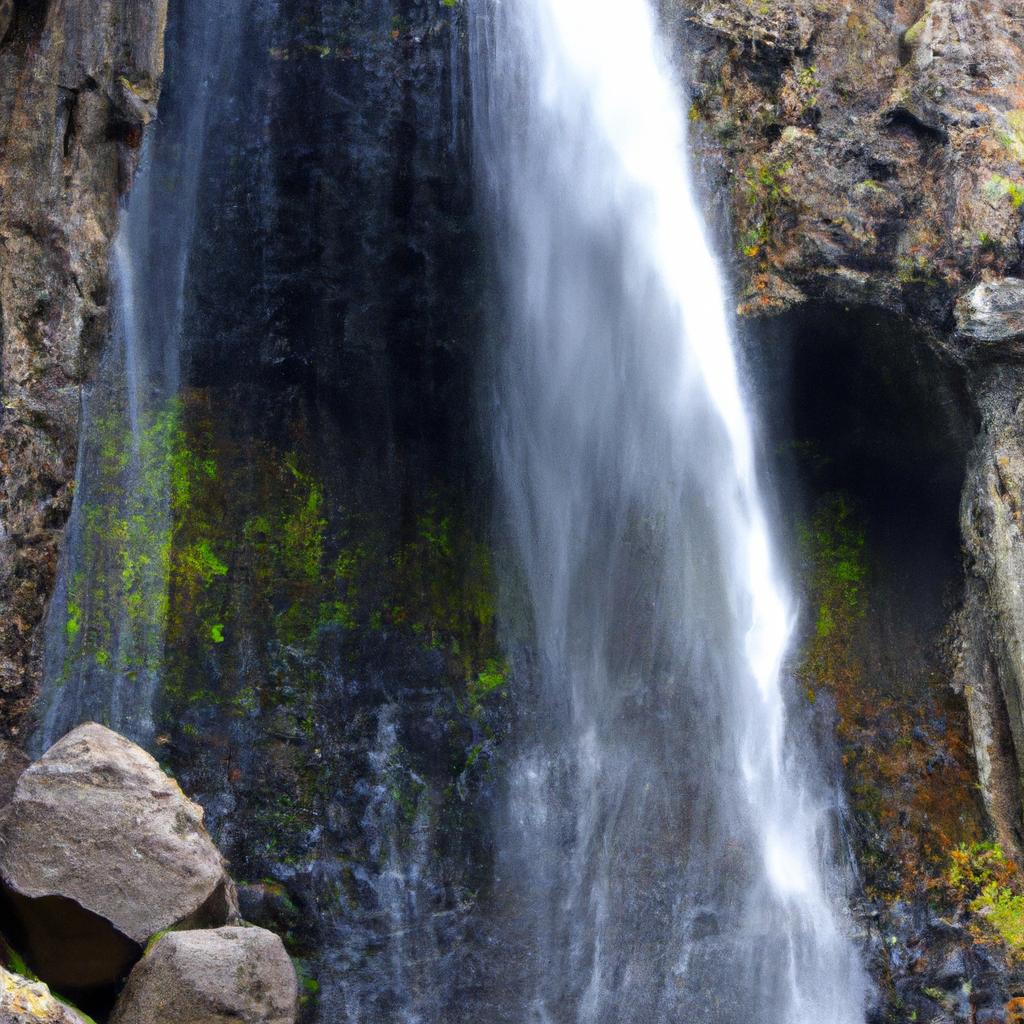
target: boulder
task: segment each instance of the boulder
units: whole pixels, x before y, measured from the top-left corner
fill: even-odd
[[[0,1023],[5,1024],[89,1024],[88,1019],[54,997],[45,984],[29,980],[0,967]]]
[[[161,937],[133,970],[111,1017],[111,1024],[221,1024],[224,1020],[248,1024],[294,1024],[297,1013],[298,987],[295,971],[279,937],[259,927],[225,927],[221,929],[171,932]]]
[[[1002,278],[978,284],[959,299],[955,309],[957,332],[963,338],[976,343],[1005,345],[1016,340],[1024,339],[1024,281],[1016,278]],[[1001,347],[999,355],[1010,354],[1005,347]]]
[[[125,975],[152,934],[173,927],[216,926],[235,919],[233,888],[220,855],[203,826],[203,810],[188,799],[151,756],[131,742],[102,726],[87,723],[68,734],[21,774],[9,804],[0,811],[0,884],[22,946],[35,971],[55,988],[72,993],[111,985]]]

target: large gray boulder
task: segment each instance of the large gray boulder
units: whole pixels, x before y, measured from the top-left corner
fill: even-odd
[[[161,937],[132,972],[111,1018],[111,1024],[223,1024],[226,1020],[243,1024],[294,1024],[297,1013],[298,986],[295,971],[279,937],[260,927],[225,927],[221,929],[171,932]]]
[[[9,804],[0,811],[0,884],[23,935],[25,951],[37,974],[60,991],[76,992],[114,983],[126,973],[151,935],[172,927],[216,926],[234,919],[233,889],[221,856],[203,826],[203,809],[189,800],[147,752],[112,731],[95,724],[85,724],[68,734],[21,774]]]
[[[70,1007],[54,998],[45,984],[29,980],[0,967],[0,1024],[87,1024],[87,1019]]]

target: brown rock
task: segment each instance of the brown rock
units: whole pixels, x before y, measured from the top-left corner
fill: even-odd
[[[128,186],[137,156],[138,130],[154,108],[161,73],[166,0],[58,0],[23,4],[0,0],[0,397],[4,411],[0,424],[0,736],[17,737],[38,686],[40,645],[36,636],[56,574],[57,550],[70,508],[78,440],[80,392],[106,336],[108,321],[108,253],[117,225],[119,197]]]
[[[31,981],[0,967],[0,1023],[5,1024],[87,1024],[87,1019],[70,1007],[54,998],[45,984]]]
[[[19,748],[8,742],[0,739],[0,809],[9,802],[13,794],[17,780],[30,763],[28,758]]]

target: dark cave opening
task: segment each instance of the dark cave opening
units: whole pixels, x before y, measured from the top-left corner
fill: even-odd
[[[781,537],[796,565],[800,557],[794,526],[811,521],[815,509],[832,494],[844,496],[864,530],[869,596],[862,640],[870,677],[880,693],[900,692],[939,668],[943,631],[962,594],[959,506],[968,452],[978,427],[962,371],[940,356],[906,320],[874,310],[860,310],[822,304],[803,307],[780,318],[747,329],[745,349],[762,398],[767,461],[775,475]]]
[[[983,839],[985,826],[957,652],[965,592],[959,513],[969,451],[980,425],[961,369],[945,358],[906,320],[872,310],[818,304],[745,328],[743,349],[760,403],[765,466],[776,511],[777,534],[799,604],[799,623],[792,654],[794,709],[801,706],[813,722],[845,798],[838,810],[855,859],[861,894],[878,909],[895,900],[913,900],[946,877],[951,849]]]

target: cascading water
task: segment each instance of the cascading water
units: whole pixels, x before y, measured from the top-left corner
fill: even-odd
[[[97,718],[154,747],[154,703],[179,710],[163,749],[243,877],[277,879],[303,907],[299,932],[319,985],[315,1018],[332,1024],[493,1022],[851,1024],[861,1019],[866,985],[841,919],[828,794],[797,717],[786,715],[782,669],[793,614],[774,564],[755,477],[755,451],[725,317],[723,291],[688,179],[679,91],[660,52],[646,0],[470,0],[477,164],[491,192],[506,328],[492,383],[494,455],[531,626],[509,637],[513,685],[498,667],[476,705],[446,679],[473,659],[446,639],[448,605],[431,628],[406,620],[422,586],[363,609],[354,564],[385,578],[411,556],[407,537],[383,562],[342,534],[348,517],[416,527],[447,579],[459,580],[448,538],[421,506],[437,464],[450,458],[462,483],[470,457],[424,446],[444,402],[466,399],[442,354],[477,336],[451,309],[476,302],[463,209],[463,5],[297,4],[185,0],[173,6],[169,82],[114,252],[116,332],[86,409],[75,509],[49,628],[41,747],[84,718]],[[196,501],[192,534],[174,532],[190,513],[174,506],[182,421],[178,376],[214,409],[220,447],[193,449],[189,480],[242,481],[237,524],[203,522],[212,500]],[[195,629],[172,672],[167,667],[168,566],[185,546],[191,585],[218,614],[198,615],[195,594],[177,595]],[[285,499],[256,477],[276,464]],[[456,638],[479,643],[480,615]],[[499,790],[495,836],[483,822]],[[503,719],[515,720],[508,762]],[[515,585],[506,618],[519,621]]]
[[[505,310],[493,410],[494,451],[511,535],[520,557],[537,655],[535,705],[522,727],[511,774],[498,877],[528,962],[518,1019],[544,1022],[850,1024],[864,1017],[866,983],[840,917],[830,808],[815,760],[786,719],[783,668],[794,613],[776,567],[755,475],[755,449],[732,346],[719,271],[709,248],[688,172],[680,89],[670,71],[646,0],[478,0],[473,9],[472,46],[478,161],[492,201]]]
[[[186,286],[213,112],[231,96],[226,87],[235,68],[240,17],[236,2],[193,3],[179,16],[188,27],[185,44],[173,56],[167,101],[148,141],[112,251],[113,320],[111,341],[94,385],[85,393],[75,503],[68,529],[61,572],[47,624],[41,725],[34,745],[41,751],[82,720],[96,719],[147,745],[154,738],[154,708],[163,669],[172,533],[174,451],[180,426],[177,402],[186,307]]]

